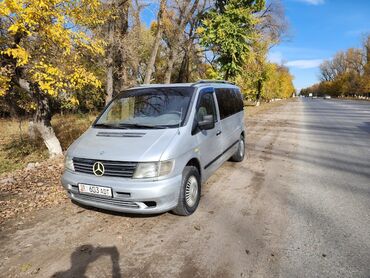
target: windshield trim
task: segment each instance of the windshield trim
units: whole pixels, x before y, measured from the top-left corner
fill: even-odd
[[[149,89],[153,89],[155,90],[164,89],[178,89],[191,88],[194,90],[191,93],[190,99],[188,104],[183,118],[180,124],[170,125],[161,125],[150,127],[145,127],[148,129],[167,129],[182,127],[186,125],[188,121],[189,116],[194,100],[196,94],[197,88],[195,88],[187,86],[174,86],[172,87],[166,86],[164,87],[154,87]],[[146,129],[143,127],[135,127],[131,128],[126,126],[122,127],[118,126],[120,125],[109,127],[100,127],[97,123],[109,107],[110,107],[111,103],[115,101],[120,98],[124,97],[124,96],[127,92],[129,95],[134,93],[134,91],[145,90],[143,89],[148,89],[148,87],[144,87],[140,88],[136,87],[134,88],[128,89],[121,92],[109,102],[95,120],[92,125],[93,128],[98,128],[121,129]]]

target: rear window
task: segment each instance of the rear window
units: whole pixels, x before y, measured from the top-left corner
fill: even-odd
[[[241,94],[239,90],[238,89],[228,88],[216,88],[215,91],[220,113],[220,118],[222,119],[226,118],[243,110],[243,102]]]

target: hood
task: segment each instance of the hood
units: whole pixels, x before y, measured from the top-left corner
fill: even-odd
[[[148,130],[140,129],[135,130],[131,129],[125,130],[101,129],[95,128],[89,128],[82,136],[71,145],[68,151],[68,155],[74,157],[107,160],[140,162],[159,161],[163,152],[177,133],[177,129],[152,129]]]

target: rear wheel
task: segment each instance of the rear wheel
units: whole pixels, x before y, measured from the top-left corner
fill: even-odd
[[[178,215],[186,216],[190,215],[196,210],[199,203],[201,190],[200,176],[199,172],[197,168],[193,166],[186,166],[183,171],[182,186],[181,184],[180,194],[177,207],[172,211]]]
[[[230,160],[235,162],[239,162],[243,161],[245,154],[245,144],[244,137],[245,136],[241,135],[238,144],[238,148],[234,155],[232,156]]]

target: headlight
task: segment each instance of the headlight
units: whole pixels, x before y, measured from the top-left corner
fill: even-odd
[[[74,171],[73,158],[67,155],[66,154],[64,163],[65,169],[67,169],[73,171]]]
[[[134,172],[133,178],[139,179],[142,178],[153,178],[170,174],[173,168],[174,162],[175,161],[170,160],[169,161],[157,162],[150,162],[138,163],[136,169],[135,174]]]

